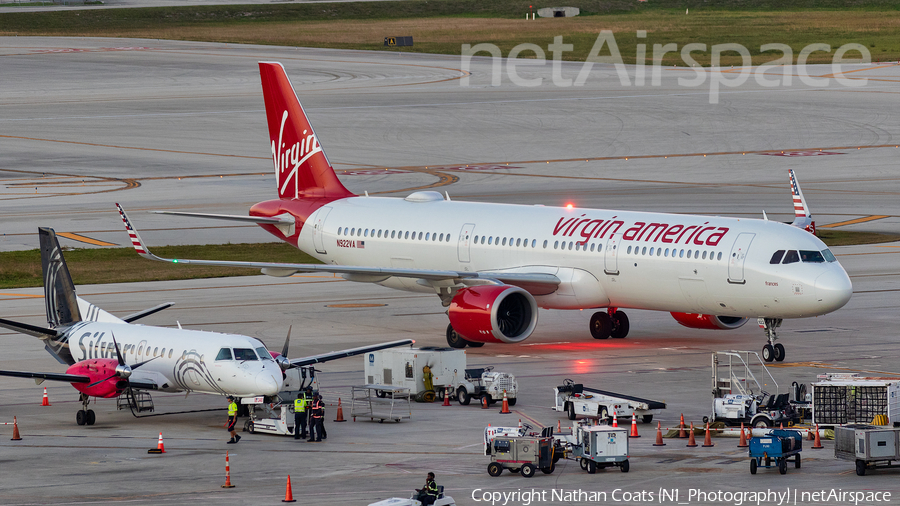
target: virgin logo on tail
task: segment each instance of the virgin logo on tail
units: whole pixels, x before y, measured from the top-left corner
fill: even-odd
[[[272,154],[276,172],[276,176],[279,183],[279,194],[285,197],[289,186],[293,181],[294,188],[293,197],[298,198],[300,189],[299,171],[302,164],[315,154],[323,151],[316,138],[314,132],[304,129],[300,135],[301,139],[288,148],[284,140],[284,129],[290,115],[286,109],[282,115],[277,143],[273,138],[271,146]]]

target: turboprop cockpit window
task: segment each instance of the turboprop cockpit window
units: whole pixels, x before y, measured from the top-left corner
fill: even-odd
[[[827,262],[835,262],[836,260],[835,256],[833,254],[829,249],[826,249],[822,251],[822,253]]]
[[[268,351],[265,347],[260,347],[256,349],[256,352],[259,356],[261,360],[267,360],[271,361],[273,360],[270,353]]]
[[[230,348],[221,348],[218,353],[215,360],[217,361],[226,360],[232,360],[232,353]]]
[[[256,360],[258,359],[253,349],[246,349],[234,348],[234,354],[235,360],[243,361],[250,360]]]
[[[795,263],[800,261],[799,253],[795,250],[789,250],[785,255],[784,259],[782,263],[785,264]]]
[[[825,259],[822,253],[818,251],[812,250],[800,250],[800,254],[802,262],[807,263],[824,263]]]

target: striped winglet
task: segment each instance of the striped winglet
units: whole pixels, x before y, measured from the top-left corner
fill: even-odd
[[[130,222],[122,206],[116,202],[116,206],[124,223],[133,246],[137,253],[143,257],[153,259],[154,255],[150,254],[139,235]]]
[[[794,173],[792,169],[789,170],[791,188],[792,190],[793,203],[795,212],[795,217],[800,218],[807,218],[811,216],[801,190],[798,184]]]

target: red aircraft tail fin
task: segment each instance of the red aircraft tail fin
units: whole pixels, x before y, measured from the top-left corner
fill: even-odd
[[[354,195],[344,187],[337,177],[318,141],[314,131],[306,116],[282,65],[276,62],[260,62],[259,64],[271,143],[271,149],[280,199],[289,199],[331,197],[340,198]]]

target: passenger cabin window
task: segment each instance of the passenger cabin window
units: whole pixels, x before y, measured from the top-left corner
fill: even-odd
[[[229,348],[221,348],[218,353],[215,360],[217,361],[228,360],[233,360],[231,349]]]
[[[800,250],[801,261],[805,263],[824,263],[825,259],[821,252],[813,250]]]
[[[234,348],[234,354],[235,360],[243,361],[250,360],[257,360],[257,357],[253,350],[254,349],[246,349]]]
[[[271,353],[269,353],[265,347],[261,347],[256,349],[257,354],[259,355],[260,359],[266,361],[266,360],[271,361],[275,360],[273,359],[272,358]]]
[[[789,250],[785,255],[782,263],[785,264],[795,263],[800,261],[799,253],[795,250]]]
[[[785,250],[777,250],[773,255],[770,260],[770,264],[779,264],[784,256]]]

